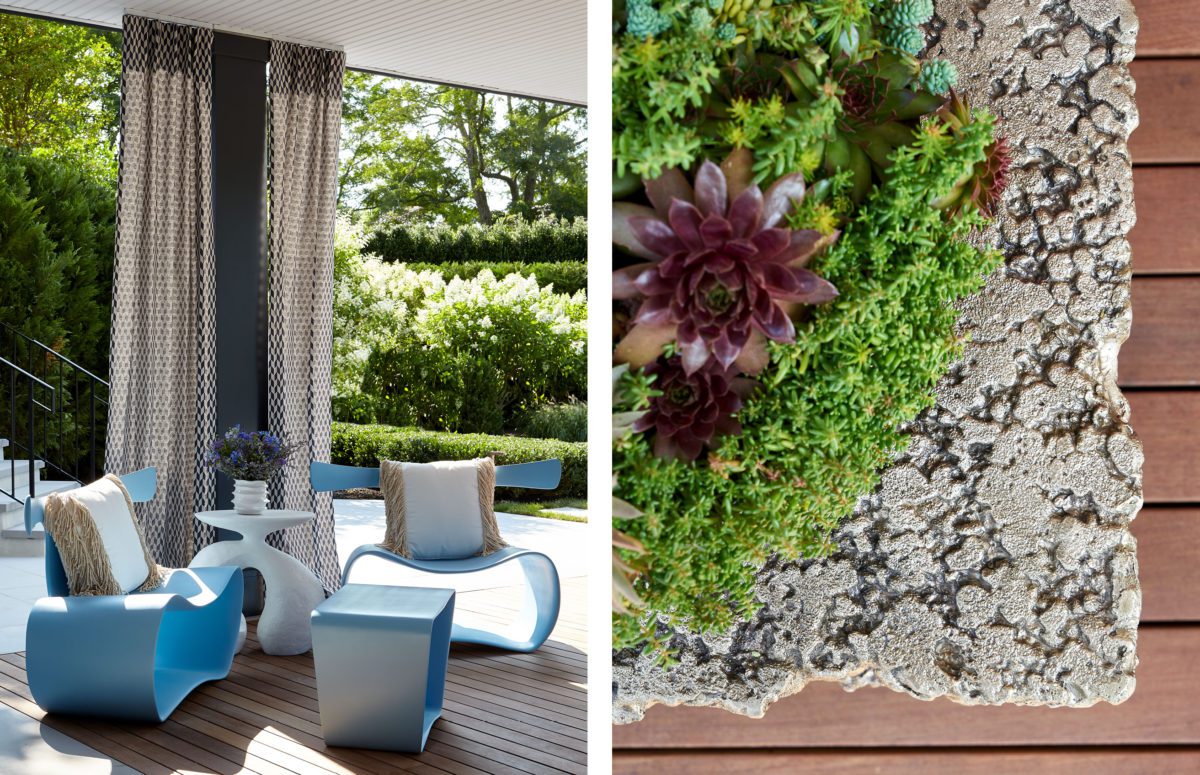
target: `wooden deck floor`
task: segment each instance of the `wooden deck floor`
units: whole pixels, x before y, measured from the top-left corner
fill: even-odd
[[[1130,403],[1133,428],[1143,442],[1145,507],[1134,522],[1143,595],[1136,693],[1127,703],[1084,710],[1008,707],[964,707],[943,699],[925,703],[881,688],[845,693],[835,684],[815,684],[773,706],[763,719],[753,720],[710,709],[655,707],[642,723],[614,728],[614,772],[693,773],[985,773],[1200,773],[1200,216],[1200,94],[1200,18],[1196,3],[1173,0],[1133,0],[1141,25],[1133,73],[1141,122],[1130,141],[1138,222],[1130,235],[1133,254],[1133,328],[1120,354],[1119,381]]]
[[[555,775],[586,772],[586,581],[580,578],[563,581],[563,608],[552,638],[535,654],[515,654],[474,647],[451,647],[443,716],[434,725],[425,752],[419,756],[325,746],[321,736],[312,656],[280,657],[263,654],[252,632],[228,679],[208,684],[194,692],[163,725],[119,724],[44,714],[32,701],[26,681],[23,654],[0,655],[0,701],[142,773],[257,773],[286,775],[336,773],[522,773]],[[456,608],[478,618],[493,618],[513,606],[513,589],[459,593]]]

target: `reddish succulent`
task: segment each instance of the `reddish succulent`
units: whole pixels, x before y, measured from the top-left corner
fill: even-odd
[[[995,217],[1001,201],[1001,197],[1008,183],[1008,176],[1012,161],[1011,154],[1007,138],[999,137],[987,148],[985,161],[976,167],[978,190],[975,194],[974,199],[982,214],[989,218]]]
[[[983,216],[993,218],[999,209],[1002,195],[1006,187],[1012,162],[1011,150],[1006,137],[999,137],[986,148],[984,160],[975,165],[972,171],[961,180],[957,181],[955,187],[946,195],[932,203],[935,208],[947,210],[954,217],[969,204],[974,205]],[[958,94],[952,93],[946,105],[935,114],[952,130],[956,131],[974,120],[969,104]]]
[[[733,415],[742,408],[742,400],[754,386],[753,381],[736,375],[736,371],[713,364],[690,373],[683,368],[680,357],[676,356],[669,359],[660,359],[646,368],[646,373],[655,376],[655,387],[662,394],[652,399],[650,410],[635,422],[632,428],[635,432],[655,431],[654,452],[658,457],[694,460],[716,436],[741,434],[741,425]]]
[[[803,266],[834,239],[814,230],[791,230],[783,219],[805,192],[803,177],[798,174],[785,175],[763,192],[749,181],[749,156],[736,153],[721,167],[706,160],[697,171],[694,188],[677,168],[645,184],[653,209],[619,202],[614,207],[614,242],[650,262],[619,270],[614,277],[614,297],[643,299],[629,334],[617,347],[616,358],[640,367],[656,359],[665,343],[676,341],[684,371],[692,375],[713,362],[724,371],[737,361],[740,370],[754,374],[766,364],[764,338],[780,342],[794,342],[795,330],[790,315],[795,305],[821,303],[837,296],[834,286]]]

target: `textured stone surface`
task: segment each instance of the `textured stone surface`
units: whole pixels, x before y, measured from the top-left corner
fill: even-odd
[[[912,445],[884,475],[881,486],[838,531],[836,555],[823,561],[772,562],[758,571],[758,596],[767,604],[757,616],[720,635],[676,634],[682,661],[668,671],[624,653],[614,659],[614,719],[628,723],[654,703],[713,705],[753,716],[813,680],[841,681],[849,689],[876,683],[926,699],[942,696],[961,702],[1087,706],[1098,701],[1121,702],[1133,692],[1140,599],[1134,539],[1127,528],[1141,506],[1141,450],[1127,423],[1128,406],[1116,387],[1117,354],[1130,326],[1128,231],[1135,219],[1126,139],[1138,122],[1128,67],[1138,26],[1131,6],[1122,0],[939,0],[930,49],[958,65],[961,91],[996,112],[1015,147],[1015,167],[1003,214],[988,235],[1008,258],[979,295],[962,303],[961,325],[973,338],[962,359],[939,385],[937,405],[912,423]]]

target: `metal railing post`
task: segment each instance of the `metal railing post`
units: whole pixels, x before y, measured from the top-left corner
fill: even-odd
[[[35,437],[34,410],[34,385],[33,380],[28,380],[28,400],[27,407],[28,415],[27,419],[28,423],[28,483],[29,489],[28,498],[36,497],[35,483],[36,479],[36,468],[34,452]]]
[[[90,382],[90,435],[89,469],[90,481],[94,481],[97,477],[96,444],[96,383],[94,380]]]

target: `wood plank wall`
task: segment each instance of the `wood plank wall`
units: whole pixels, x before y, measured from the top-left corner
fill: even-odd
[[[1126,704],[1085,710],[1006,707],[962,707],[944,699],[926,703],[881,688],[846,693],[834,684],[815,684],[773,706],[762,720],[745,719],[712,709],[655,707],[640,724],[614,728],[614,772],[908,773],[1200,773],[1200,2],[1173,0],[1134,0],[1141,23],[1137,58],[1133,64],[1141,122],[1130,141],[1138,221],[1130,236],[1134,258],[1132,335],[1120,353],[1120,382],[1131,404],[1132,422],[1145,447],[1145,507],[1134,524],[1144,597],[1136,693]]]

